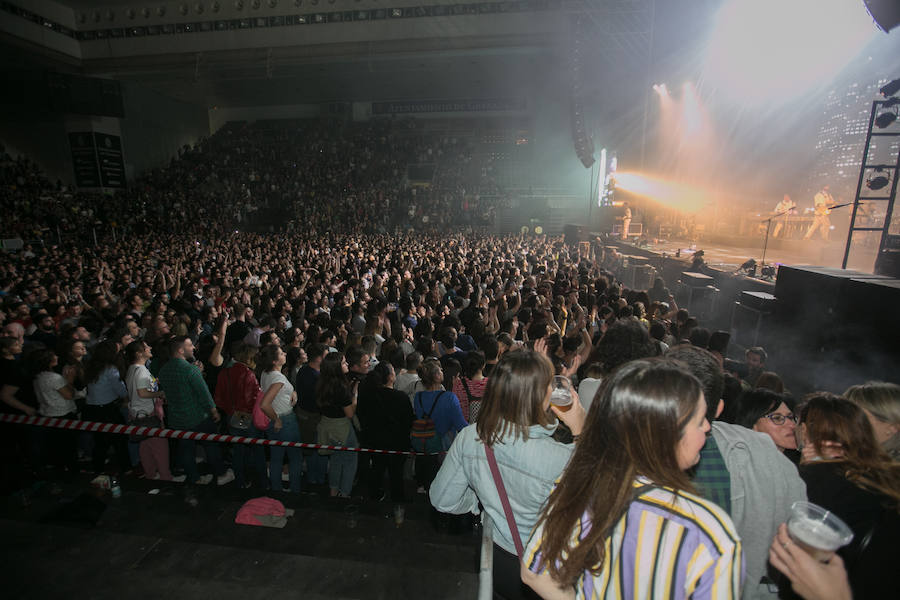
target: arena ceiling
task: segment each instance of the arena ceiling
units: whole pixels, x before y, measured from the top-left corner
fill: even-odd
[[[328,23],[314,31],[335,31],[335,38],[293,43],[267,43],[261,38],[251,42],[239,32],[221,31],[229,40],[224,48],[167,48],[167,41],[186,35],[141,39],[146,51],[121,54],[94,52],[104,41],[80,41],[87,52],[80,60],[59,57],[5,36],[5,64],[19,67],[24,59],[53,63],[82,74],[139,82],[166,95],[203,106],[250,106],[362,100],[529,97],[539,87],[559,84],[560,73],[571,66],[572,19],[582,19],[588,51],[585,85],[619,90],[627,97],[626,83],[646,85],[652,50],[653,24],[670,22],[657,16],[668,3],[655,0],[522,0],[488,3],[494,14],[479,13],[458,18],[411,15],[405,33],[426,27],[427,35],[408,36],[395,27],[381,37],[340,39],[358,23]],[[154,2],[135,0],[54,0],[72,11],[76,32],[97,28],[128,27],[133,24],[228,19],[289,11],[298,15],[309,11],[333,9],[401,6],[403,11],[419,10],[418,5],[453,7],[461,6],[445,0],[320,0],[274,0],[262,0],[257,10],[253,0],[243,0],[240,12],[235,8],[241,0]],[[524,2],[542,2],[536,13],[520,12]],[[471,35],[461,23],[477,24]],[[168,7],[163,18],[155,12],[161,6]],[[221,6],[214,16],[210,11],[213,4]],[[719,0],[701,0],[700,4],[713,4]],[[199,5],[206,7],[202,13],[194,12]],[[508,9],[519,14],[499,14]],[[216,31],[201,35],[218,36]]]

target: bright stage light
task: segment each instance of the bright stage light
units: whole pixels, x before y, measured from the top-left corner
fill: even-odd
[[[843,0],[731,0],[720,9],[707,51],[705,83],[745,105],[773,100],[788,100],[831,78],[853,59],[864,46],[878,34],[859,2]]]
[[[708,205],[710,201],[710,195],[706,190],[676,181],[668,180],[643,173],[620,171],[616,178],[616,187],[620,189],[656,202],[668,208],[672,208],[686,212],[698,212]]]

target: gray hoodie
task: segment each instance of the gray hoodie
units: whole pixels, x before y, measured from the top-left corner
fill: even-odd
[[[742,599],[771,599],[777,597],[776,593],[770,592],[767,585],[760,585],[760,579],[767,573],[768,549],[779,525],[788,520],[793,502],[807,499],[805,484],[799,475],[796,466],[781,453],[767,434],[756,432],[741,426],[715,421],[712,425],[712,432],[730,475],[731,499],[731,517],[743,542],[746,570]]]

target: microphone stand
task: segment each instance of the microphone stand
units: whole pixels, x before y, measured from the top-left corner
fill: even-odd
[[[796,205],[792,207],[776,213],[768,218],[759,222],[766,223],[767,227],[766,234],[760,267],[766,266],[765,259],[771,224],[774,219],[786,214],[795,209]],[[845,207],[853,204],[853,202],[846,202],[848,203],[837,204],[826,208],[829,212],[836,209]]]
[[[789,213],[796,208],[796,205],[783,210],[759,222],[766,223],[766,233],[760,267],[766,266],[765,259],[770,230],[772,221],[776,218]]]

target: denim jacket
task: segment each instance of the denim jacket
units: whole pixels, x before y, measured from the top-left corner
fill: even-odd
[[[527,544],[530,534],[553,487],[568,462],[574,446],[560,443],[551,438],[557,426],[547,428],[536,425],[530,427],[528,440],[513,439],[511,435],[493,446],[500,473],[508,495],[510,504],[523,546]],[[475,424],[466,427],[457,435],[430,489],[430,501],[438,511],[456,514],[479,513],[478,504],[479,500],[494,524],[494,542],[512,554],[516,554],[515,546],[481,441],[477,437]]]

